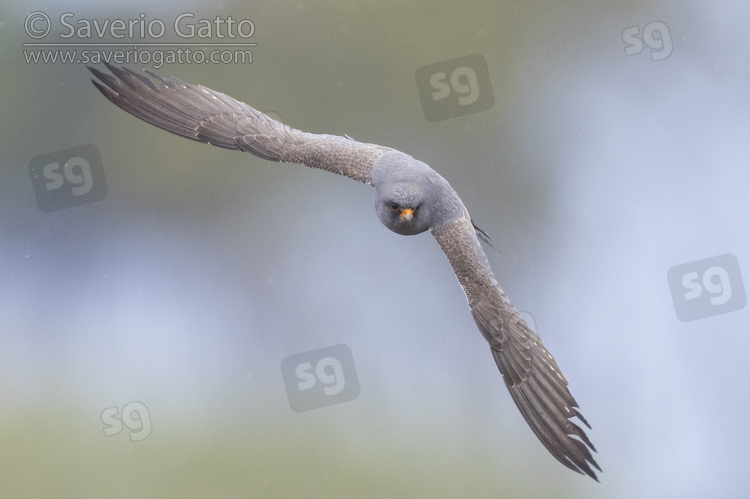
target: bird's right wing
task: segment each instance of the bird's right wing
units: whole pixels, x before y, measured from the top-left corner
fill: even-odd
[[[578,405],[568,389],[566,380],[553,358],[540,339],[522,319],[494,278],[486,257],[477,238],[476,230],[467,215],[448,224],[432,228],[432,233],[447,256],[466,295],[472,315],[479,329],[490,345],[493,356],[513,399],[527,423],[552,455],[569,468],[597,479],[590,465],[600,470],[590,451],[595,449],[581,427],[570,420],[576,417],[588,427],[587,422],[577,409]]]
[[[246,104],[223,94],[199,85],[192,85],[175,78],[165,78],[149,72],[150,78],[143,74],[106,64],[112,75],[103,72],[91,67],[87,67],[99,81],[91,80],[106,98],[127,112],[153,125],[183,137],[229,149],[246,151],[267,160],[301,164],[346,176],[365,183],[370,183],[372,166],[379,156],[392,149],[372,144],[365,144],[343,136],[307,133],[289,127]]]

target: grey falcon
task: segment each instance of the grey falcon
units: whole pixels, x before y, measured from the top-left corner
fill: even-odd
[[[591,466],[601,471],[589,449],[597,451],[582,428],[570,420],[576,418],[590,428],[567,387],[568,382],[537,334],[523,320],[495,279],[479,239],[486,240],[488,236],[474,224],[462,201],[446,180],[426,164],[392,148],[359,142],[348,137],[302,132],[273,119],[250,106],[206,87],[186,83],[176,78],[166,78],[147,71],[148,75],[106,64],[112,75],[87,66],[97,79],[91,81],[107,99],[129,113],[155,126],[183,137],[225,148],[248,152],[265,160],[300,164],[342,175],[373,186],[376,213],[381,222],[389,229],[401,235],[414,235],[430,230],[447,257],[466,296],[471,313],[480,331],[489,344],[492,354],[513,399],[527,423],[549,452],[566,467],[599,480]]]

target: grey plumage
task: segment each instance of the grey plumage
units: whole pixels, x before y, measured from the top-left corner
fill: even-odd
[[[479,241],[489,237],[474,224],[461,200],[445,179],[427,165],[397,150],[373,144],[361,143],[347,137],[302,132],[274,120],[244,103],[199,85],[191,85],[174,78],[164,78],[149,72],[151,77],[107,64],[114,76],[89,67],[99,81],[91,80],[106,98],[129,113],[160,128],[190,139],[230,149],[246,151],[267,160],[296,163],[336,173],[372,185],[375,189],[375,210],[382,223],[398,234],[411,235],[430,230],[447,257],[466,295],[472,316],[491,349],[492,354],[513,399],[530,427],[553,456],[570,469],[597,478],[592,466],[601,471],[589,450],[596,450],[582,429],[570,419],[577,418],[589,427],[567,387],[568,383],[556,363],[539,338],[522,319],[496,281]]]
[[[282,124],[246,104],[199,85],[189,85],[175,78],[164,78],[149,72],[156,82],[141,74],[107,64],[108,68],[117,78],[91,67],[87,67],[102,83],[92,80],[98,89],[111,101],[131,114],[160,128],[190,139],[225,148],[249,152],[266,160],[297,163],[343,175],[369,184],[372,164],[382,153],[392,149],[372,144],[364,144],[345,137],[330,135],[305,133]]]

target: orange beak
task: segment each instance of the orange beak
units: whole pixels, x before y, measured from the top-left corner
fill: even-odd
[[[413,215],[413,210],[409,208],[401,209],[401,213],[399,217],[402,220],[409,221],[412,219]]]

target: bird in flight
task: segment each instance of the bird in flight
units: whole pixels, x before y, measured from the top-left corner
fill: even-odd
[[[597,451],[582,428],[572,421],[574,417],[591,429],[567,387],[568,383],[555,361],[538,336],[521,317],[495,279],[480,242],[488,236],[474,224],[462,201],[446,180],[426,164],[392,148],[360,142],[344,136],[308,133],[289,127],[244,103],[205,87],[186,83],[176,78],[166,78],[147,71],[148,75],[106,64],[111,74],[87,66],[97,79],[91,81],[107,99],[129,113],[151,124],[180,136],[224,148],[248,152],[265,160],[299,164],[339,174],[373,186],[376,215],[387,228],[401,235],[415,235],[429,230],[445,253],[466,296],[474,321],[489,344],[491,352],[513,399],[527,423],[548,451],[566,467],[598,480],[592,466],[601,471],[590,451]]]

